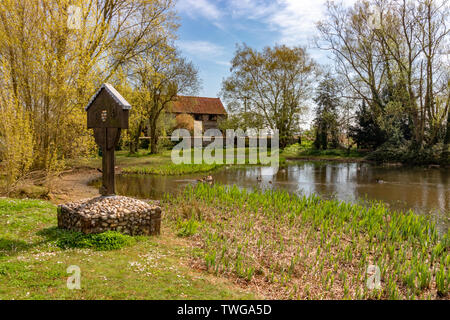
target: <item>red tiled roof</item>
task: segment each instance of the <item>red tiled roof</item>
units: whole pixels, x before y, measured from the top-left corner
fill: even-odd
[[[176,113],[201,114],[212,114],[223,115],[227,114],[223,105],[220,99],[221,98],[192,97],[194,96],[178,96],[176,101],[171,102],[171,112]]]

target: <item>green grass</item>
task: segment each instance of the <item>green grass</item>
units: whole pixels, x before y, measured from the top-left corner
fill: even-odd
[[[216,164],[178,164],[168,163],[157,166],[145,166],[127,167],[122,170],[123,173],[144,174],[169,175],[179,175],[193,173],[205,172],[209,172],[222,167],[224,165]]]
[[[260,191],[250,192],[233,187],[200,184],[195,187],[188,187],[182,195],[175,197],[167,196],[165,214],[175,228],[179,228],[181,219],[190,224],[194,216],[198,222],[196,232],[191,232],[194,243],[198,246],[197,259],[211,273],[240,279],[249,285],[262,291],[270,298],[295,299],[405,299],[449,298],[450,231],[440,237],[435,227],[426,217],[417,215],[412,212],[397,212],[388,210],[383,203],[374,203],[369,207],[332,200],[323,200],[315,195],[309,197],[290,194],[284,191]],[[368,269],[369,265],[376,265],[381,273],[381,289],[370,290],[365,283],[369,278]]]
[[[155,237],[140,237],[124,244],[120,239],[131,239],[117,234],[82,236],[56,228],[56,206],[44,201],[0,198],[0,299],[229,299],[252,298],[311,299],[449,299],[450,231],[440,237],[433,223],[425,217],[409,212],[389,211],[382,202],[366,206],[337,201],[291,194],[284,191],[249,191],[218,185],[199,184],[195,187],[188,187],[182,195],[165,197],[162,235]],[[81,270],[81,290],[69,290],[66,286],[69,265],[78,265]],[[381,289],[369,290],[366,283],[370,276],[367,272],[369,265],[377,265],[381,273]]]
[[[48,202],[35,200],[21,200],[0,198],[0,299],[187,299],[252,299],[256,296],[221,278],[214,277],[193,267],[190,263],[191,249],[163,225],[162,235],[157,237],[139,237],[122,248],[116,245],[120,236],[106,233],[83,238],[95,243],[94,249],[87,248],[61,249],[57,240],[66,239],[72,233],[56,228],[56,207]],[[67,269],[70,265],[78,265],[81,271],[81,290],[69,290],[66,285],[68,276]],[[115,249],[106,251],[96,249]]]
[[[123,168],[131,167],[144,166],[157,166],[165,164],[171,162],[171,152],[167,150],[157,154],[151,155],[148,150],[140,149],[137,153],[133,154],[129,154],[129,152],[125,150],[115,151],[116,159],[116,165]],[[82,167],[97,168],[101,168],[102,164],[101,161],[101,157],[97,156],[95,157],[75,159],[69,159],[67,163],[69,167]]]
[[[227,161],[227,155],[225,149],[223,152],[223,156],[219,163],[208,163],[204,162],[195,164],[194,159],[195,152],[191,150],[191,164],[173,164],[171,157],[171,151],[165,151],[161,154],[157,155],[149,155],[141,149],[136,155],[129,155],[119,152],[117,156],[117,164],[122,167],[122,172],[126,173],[141,174],[174,175],[178,175],[213,171],[228,165],[239,167],[244,165],[262,165],[261,161],[258,157],[256,163],[250,163],[249,154],[252,151],[247,148],[245,148],[244,152],[246,157],[244,164],[237,164],[237,161]],[[284,157],[279,157],[280,164],[285,163]],[[239,149],[234,149],[233,152],[235,159]],[[213,151],[211,155],[216,155]]]
[[[56,211],[55,206],[46,201],[34,200],[20,200],[16,199],[0,198],[0,257],[30,248],[44,241],[35,233],[55,221],[55,217],[51,215]]]
[[[292,145],[285,148],[281,154],[284,157],[288,159],[300,159],[323,160],[338,160],[357,161],[362,159],[366,154],[353,149],[349,151],[342,149],[336,149],[320,150],[314,149],[310,143],[306,143],[301,145],[297,143]]]
[[[97,234],[84,234],[80,232],[75,232],[65,231],[63,236],[59,236],[56,243],[58,247],[63,249],[74,248],[91,248],[97,250],[116,250],[129,245],[135,244],[137,238],[139,237],[134,237],[127,235],[114,231],[109,231]]]

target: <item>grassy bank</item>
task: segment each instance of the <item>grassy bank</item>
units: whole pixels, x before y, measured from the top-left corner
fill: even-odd
[[[326,201],[314,196],[308,197],[294,196],[282,191],[250,192],[218,185],[199,184],[194,188],[187,188],[184,194],[177,197],[168,197],[163,201],[164,211],[161,237],[124,237],[111,234],[87,237],[56,229],[56,206],[44,201],[0,198],[0,299],[194,299],[280,298],[285,299],[449,299],[450,233],[439,237],[434,225],[422,216],[392,212],[379,203],[368,208],[336,201]],[[81,290],[68,290],[66,268],[75,264],[81,268]],[[369,264],[380,268],[381,286],[379,290],[369,290],[367,284]]]
[[[123,173],[142,174],[170,175],[180,175],[193,173],[210,172],[219,168],[223,167],[223,165],[217,164],[205,164],[207,163],[199,164],[180,164],[166,163],[159,166],[136,166],[123,168],[122,171]]]
[[[258,298],[258,296],[223,279],[191,268],[189,261],[193,251],[183,238],[176,237],[171,230],[163,227],[161,236],[137,239],[118,250],[104,251],[102,245],[91,249],[87,248],[62,249],[64,243],[75,243],[73,237],[69,237],[67,232],[56,229],[56,207],[45,201],[0,198],[0,299],[178,299],[225,299]],[[81,290],[69,290],[66,285],[69,275],[65,270],[71,265],[78,265],[81,271]],[[98,242],[99,237],[83,237],[83,247],[104,242]],[[108,236],[108,246],[111,240]]]
[[[171,155],[170,151],[164,151],[158,154],[153,155],[149,154],[149,150],[140,149],[137,153],[133,154],[129,154],[129,152],[125,150],[120,150],[115,152],[116,158],[116,165],[122,169],[132,167],[154,167],[163,165],[171,162]],[[102,164],[102,159],[99,155],[95,157],[75,159],[69,159],[66,164],[70,167],[80,167],[97,168],[101,168]]]
[[[287,159],[309,160],[350,161],[362,161],[366,155],[366,153],[359,152],[354,149],[349,150],[339,149],[319,150],[312,148],[311,144],[301,144],[296,143],[284,149],[281,155]]]
[[[187,189],[183,195],[176,198],[168,198],[169,204],[165,207],[166,215],[180,235],[189,237],[198,248],[196,256],[197,265],[216,275],[224,275],[232,279],[237,279],[251,288],[257,289],[269,298],[316,299],[426,299],[449,298],[450,232],[440,238],[433,224],[424,217],[411,213],[390,212],[382,203],[367,207],[334,201],[325,201],[315,196],[307,197],[292,195],[282,191],[248,192],[216,185],[212,188],[201,184],[194,188]],[[370,276],[368,269],[370,265],[376,265],[380,271],[381,287],[370,291],[366,284]]]
[[[120,167],[123,173],[146,174],[169,175],[178,175],[205,172],[210,172],[220,168],[226,165],[239,165],[235,163],[228,163],[226,152],[224,149],[222,158],[217,161],[220,163],[194,163],[194,151],[191,152],[191,164],[174,164],[171,157],[171,151],[167,150],[155,155],[151,155],[147,150],[139,150],[139,152],[131,155],[125,151],[116,151],[116,165]],[[83,159],[70,162],[70,166],[85,166],[93,168],[97,168],[101,167],[101,158],[92,158],[90,159]],[[249,148],[245,148],[245,150],[240,150],[246,155],[245,164],[240,164],[240,166],[245,165],[251,165],[249,158]],[[284,164],[285,160],[284,157],[280,157],[279,162]],[[238,153],[238,149],[234,149],[233,152],[236,158]],[[255,164],[256,165],[261,165],[259,158]],[[211,153],[214,157],[214,152]]]

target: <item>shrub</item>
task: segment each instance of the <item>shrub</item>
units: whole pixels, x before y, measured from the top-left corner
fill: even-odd
[[[143,149],[148,150],[150,145],[150,139],[139,139],[139,149]]]
[[[179,129],[186,129],[190,132],[192,133],[194,129],[194,119],[191,115],[187,114],[181,114],[176,116],[176,128]]]
[[[89,234],[87,235],[80,232],[66,232],[57,240],[57,244],[60,248],[64,249],[71,248],[91,248],[97,250],[112,250],[119,249],[128,245],[132,244],[136,241],[133,237],[126,235],[120,233],[115,231],[107,231],[107,232],[96,234]]]
[[[157,149],[159,152],[165,150],[170,150],[177,144],[173,142],[172,142],[170,138],[166,137],[162,137],[158,139],[157,145]]]
[[[367,156],[367,159],[373,161],[381,163],[386,162],[400,162],[412,165],[418,165],[439,164],[440,159],[440,155],[442,148],[440,144],[438,144],[432,147],[424,148],[420,150],[412,150],[408,145],[398,146],[392,146],[388,144],[384,144],[383,146],[372,152]]]

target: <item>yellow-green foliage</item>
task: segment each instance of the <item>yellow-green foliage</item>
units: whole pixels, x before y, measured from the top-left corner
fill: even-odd
[[[0,82],[0,116],[6,131],[4,139],[9,139],[9,143],[0,160],[6,159],[10,166],[8,174],[12,182],[30,168],[51,172],[59,170],[64,164],[64,159],[75,158],[92,152],[94,144],[92,134],[86,127],[86,114],[84,108],[95,91],[102,83],[113,80],[119,66],[124,65],[147,49],[165,45],[175,29],[172,0],[127,0],[107,1],[108,5],[99,5],[98,0],[46,0],[42,1],[28,0],[1,0],[0,5]],[[80,26],[72,29],[68,23],[68,5],[75,5],[81,8]],[[15,110],[9,110],[4,101],[15,104]],[[19,163],[13,163],[19,159]]]
[[[7,189],[9,189],[18,178],[24,175],[30,170],[33,160],[33,139],[34,135],[29,113],[20,109],[17,104],[12,98],[8,100],[3,100],[0,104],[0,111],[2,115],[2,121],[0,121],[0,159],[2,159],[2,164],[3,170],[6,174]]]

